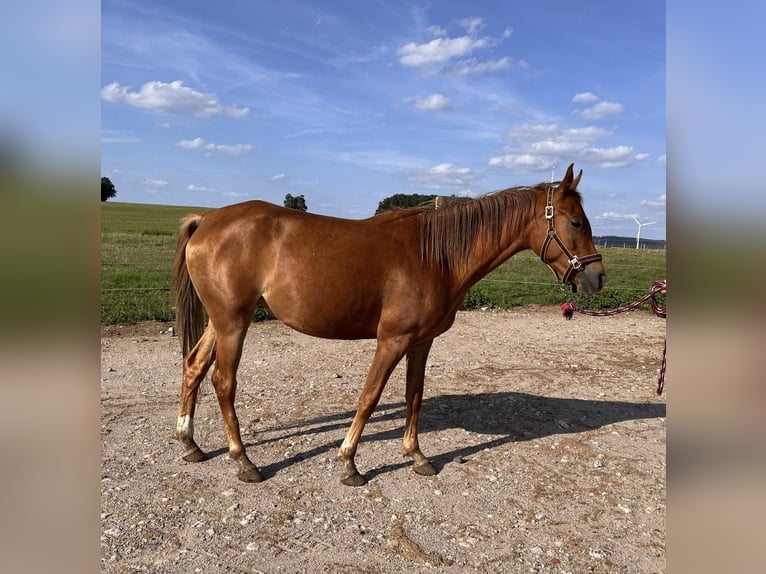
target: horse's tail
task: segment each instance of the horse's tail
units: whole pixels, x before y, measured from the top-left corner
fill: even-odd
[[[184,217],[181,221],[179,229],[177,246],[172,277],[172,285],[175,293],[176,325],[182,344],[183,356],[186,357],[200,339],[204,331],[205,312],[202,303],[198,296],[190,277],[186,263],[186,246],[202,220],[202,215],[191,214]]]

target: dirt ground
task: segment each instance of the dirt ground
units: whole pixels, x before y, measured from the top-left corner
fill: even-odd
[[[211,458],[198,464],[181,461],[181,445],[174,440],[181,369],[180,341],[168,333],[169,323],[103,328],[101,368],[101,548],[102,572],[267,572],[399,573],[410,572],[665,573],[666,491],[665,471],[666,399],[655,394],[666,321],[642,310],[609,318],[576,317],[566,322],[555,308],[460,312],[452,329],[435,341],[428,363],[420,429],[420,446],[439,472],[433,478],[416,475],[400,453],[404,419],[404,365],[396,369],[363,435],[355,462],[369,484],[356,488],[342,486],[336,452],[349,425],[374,349],[374,341],[332,341],[306,337],[276,322],[256,323],[250,328],[239,373],[237,407],[247,450],[267,479],[258,485],[236,480],[236,464],[228,458],[222,421],[212,387],[206,381],[194,423],[197,441]]]

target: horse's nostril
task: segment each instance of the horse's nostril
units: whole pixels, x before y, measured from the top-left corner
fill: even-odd
[[[599,283],[599,287],[603,287],[606,282],[607,282],[607,278],[606,274],[602,273],[600,273],[598,279]]]

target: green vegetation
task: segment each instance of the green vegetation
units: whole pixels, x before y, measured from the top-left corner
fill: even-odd
[[[209,211],[209,208],[178,207],[110,202],[101,203],[101,322],[106,324],[129,323],[145,320],[174,320],[174,313],[170,285],[170,278],[175,250],[175,237],[181,217],[187,213]]]
[[[114,185],[108,177],[101,177],[101,201],[104,202],[109,199],[113,198],[118,194]]]
[[[306,201],[304,195],[293,196],[289,193],[285,195],[284,203],[284,207],[301,211],[306,212],[308,209]]]
[[[386,198],[379,202],[379,205],[375,213],[377,214],[397,208],[408,208],[421,206],[433,201],[436,196],[433,194],[428,195],[418,194],[403,194],[399,193]]]
[[[131,323],[146,320],[174,320],[174,313],[169,283],[175,249],[175,236],[180,218],[187,213],[209,211],[209,208],[181,207],[105,202],[101,206],[101,322],[106,324]],[[504,308],[527,304],[559,305],[573,295],[561,292],[548,268],[530,250],[516,255],[473,287],[466,296],[463,308],[468,309],[486,306]],[[600,248],[609,278],[607,286],[602,292],[587,298],[576,295],[571,299],[582,308],[611,308],[632,302],[647,292],[652,282],[665,278],[665,250],[640,250],[608,247]],[[267,314],[259,309],[255,319],[267,318]]]
[[[608,276],[607,285],[602,291],[587,298],[577,294],[573,295],[568,288],[565,294],[557,284],[551,272],[531,250],[518,253],[470,289],[464,301],[463,308],[468,309],[486,306],[504,308],[527,304],[548,305],[558,305],[570,299],[582,308],[597,309],[607,309],[630,303],[646,293],[654,281],[664,279],[666,275],[665,264],[666,254],[664,250],[640,250],[619,248],[599,247]]]

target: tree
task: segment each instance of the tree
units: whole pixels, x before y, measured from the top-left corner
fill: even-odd
[[[411,194],[403,194],[399,193],[386,198],[380,202],[378,207],[375,213],[377,214],[397,208],[408,208],[421,206],[433,201],[435,195]]]
[[[101,177],[101,201],[104,202],[111,198],[115,197],[118,194],[114,185],[108,177]]]
[[[396,194],[386,198],[380,202],[375,214],[377,214],[394,209],[405,209],[415,207],[419,207],[432,204],[437,196],[432,194],[431,195],[417,194]],[[460,197],[454,195],[450,196],[440,196],[443,200],[443,205],[470,200],[468,197]]]
[[[303,194],[295,197],[288,193],[285,197],[284,202],[284,206],[288,208],[295,209],[301,211],[307,211],[307,205]]]

